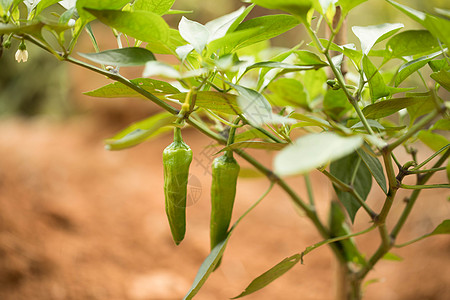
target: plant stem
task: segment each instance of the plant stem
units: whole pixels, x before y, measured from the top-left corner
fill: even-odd
[[[402,184],[401,183],[400,188],[409,189],[419,190],[424,189],[445,188],[450,188],[450,184],[442,184],[424,185],[408,185]]]
[[[440,110],[436,109],[421,119],[415,124],[403,135],[395,141],[388,145],[388,150],[391,151],[397,147],[402,144],[419,131],[430,122],[439,114],[439,111]]]
[[[404,225],[421,191],[422,190],[414,190],[411,195],[408,201],[406,206],[403,211],[402,214],[391,232],[391,238],[395,239]],[[426,183],[430,179],[434,172],[430,172],[422,175],[419,175],[419,179],[417,181],[417,185],[422,185]],[[450,148],[445,153],[435,164],[432,168],[438,168],[446,161],[450,154]]]
[[[448,148],[450,147],[450,144],[447,144],[447,145],[443,147],[436,152],[435,153],[425,160],[423,162],[412,169],[407,172],[415,171],[419,169],[430,161],[438,155],[444,151]]]
[[[311,182],[309,175],[310,174],[305,174],[307,175],[304,175],[305,184],[307,189],[309,202],[312,207],[314,207],[315,203],[313,190]]]

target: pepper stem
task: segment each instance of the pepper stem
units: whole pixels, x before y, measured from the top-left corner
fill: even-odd
[[[181,133],[181,128],[179,127],[174,127],[174,142],[183,142],[183,141]]]

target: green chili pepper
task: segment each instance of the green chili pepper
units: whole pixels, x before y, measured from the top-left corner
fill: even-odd
[[[165,148],[163,154],[164,178],[165,208],[169,223],[174,242],[178,245],[183,239],[185,235],[186,225],[186,205],[187,187],[189,171],[189,167],[193,156],[192,151],[188,145],[183,142],[180,128],[176,127],[174,133],[174,142]]]
[[[210,234],[211,250],[219,243],[226,238],[232,215],[232,212],[235,198],[237,181],[240,168],[238,164],[232,155],[232,151],[227,151],[224,155],[216,158],[212,165],[211,209]]]

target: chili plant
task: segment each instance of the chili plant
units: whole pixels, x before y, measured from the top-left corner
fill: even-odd
[[[423,27],[419,30],[406,30],[401,23],[351,27],[351,32],[360,42],[356,45],[336,39],[353,7],[364,4],[365,0],[254,0],[235,11],[203,24],[182,16],[177,28],[170,28],[163,16],[170,14],[190,15],[188,11],[171,10],[174,0],[90,0],[68,1],[46,0],[38,1],[0,0],[0,50],[11,48],[11,39],[18,40],[20,45],[15,55],[18,62],[34,58],[26,49],[26,44],[34,44],[63,61],[76,65],[109,78],[113,82],[85,94],[95,97],[141,97],[160,107],[163,111],[131,125],[105,142],[107,150],[120,150],[135,146],[172,127],[176,134],[173,149],[164,154],[166,208],[175,243],[180,243],[184,236],[185,222],[186,180],[192,155],[189,147],[182,142],[181,131],[186,127],[193,128],[211,139],[225,154],[214,163],[212,193],[211,252],[201,266],[186,299],[193,298],[219,263],[230,237],[241,220],[267,195],[269,190],[229,228],[239,167],[232,156],[239,156],[283,190],[316,228],[322,241],[286,258],[250,283],[239,298],[259,290],[301,262],[306,254],[323,245],[329,245],[340,267],[343,286],[337,299],[362,299],[362,282],[374,266],[394,248],[401,247],[430,236],[450,233],[450,220],[445,220],[432,232],[408,242],[398,243],[397,239],[423,189],[449,188],[449,183],[430,184],[429,179],[437,172],[449,172],[448,158],[450,149],[445,133],[450,128],[448,94],[450,79],[448,48],[450,41],[449,10],[437,9],[432,15],[389,0],[385,2]],[[331,181],[338,200],[331,203],[328,223],[318,217],[308,174],[316,169]],[[271,47],[267,41],[299,26],[304,29],[309,38],[288,49]],[[110,27],[118,42],[118,48],[99,52],[100,43],[90,25],[94,19]],[[373,230],[379,231],[379,246],[370,253],[362,254],[353,238]],[[283,178],[302,175],[308,188],[309,200],[302,199]],[[245,150],[252,148],[276,151],[272,167],[266,167]],[[392,215],[391,209],[399,189],[412,190],[400,215]],[[77,41],[85,31],[96,50],[92,53],[75,53]],[[376,210],[365,201],[372,189],[380,189],[384,194],[382,209]],[[372,223],[364,230],[352,233],[351,226],[357,213],[367,214]],[[142,78],[129,79],[121,75],[120,68],[140,65],[144,67]],[[418,140],[435,152],[423,161],[417,159]],[[256,5],[266,8],[266,15],[250,19],[249,14]],[[412,158],[404,162],[394,154],[394,150],[403,148]],[[165,54],[175,57],[177,64],[158,60],[154,54]],[[327,28],[328,38],[318,36],[319,28]],[[66,9],[60,15],[53,11],[58,4]],[[415,184],[404,184],[405,177],[415,177]]]

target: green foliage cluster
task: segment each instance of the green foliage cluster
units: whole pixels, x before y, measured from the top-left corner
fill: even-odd
[[[213,139],[227,153],[234,153],[250,163],[257,171],[282,188],[317,229],[323,240],[285,259],[257,278],[237,298],[250,294],[262,288],[302,261],[305,255],[320,246],[328,244],[345,271],[348,292],[340,299],[362,299],[361,284],[379,259],[396,257],[389,251],[436,234],[450,233],[449,220],[444,220],[433,232],[403,244],[397,244],[396,239],[423,189],[448,188],[449,183],[427,184],[435,172],[448,172],[449,142],[445,132],[450,130],[448,93],[450,86],[450,71],[448,49],[450,42],[449,10],[437,9],[435,14],[425,13],[390,0],[386,0],[391,6],[422,26],[421,30],[406,30],[401,23],[354,26],[350,29],[359,41],[358,45],[344,43],[335,39],[351,10],[367,0],[253,0],[251,4],[204,24],[182,17],[177,28],[170,28],[163,16],[170,14],[189,14],[185,11],[171,10],[175,0],[71,1],[38,1],[0,0],[0,34],[6,49],[11,38],[37,45],[57,58],[109,77],[114,82],[85,94],[96,97],[142,97],[161,107],[164,111],[132,125],[106,141],[107,150],[120,150],[135,146],[174,127],[177,132],[184,123]],[[78,54],[88,62],[77,59],[73,53],[79,37],[85,30],[97,50],[99,44],[89,23],[96,19],[110,27],[120,43],[118,49]],[[313,169],[323,173],[333,185],[339,202],[331,202],[328,225],[318,217],[308,175]],[[214,242],[215,246],[202,265],[185,299],[192,299],[221,260],[230,236],[243,217],[266,196],[270,189],[233,225],[226,236]],[[300,41],[291,49],[271,48],[269,40],[301,25],[312,41]],[[379,231],[380,245],[371,255],[361,253],[353,237],[375,230]],[[302,200],[283,178],[303,174],[308,189],[309,201]],[[272,168],[267,168],[246,152],[247,148],[277,151]],[[399,216],[391,215],[391,208],[399,189],[412,189],[409,200]],[[366,203],[367,195],[375,188],[386,194],[381,211],[376,211]],[[372,220],[372,225],[360,232],[352,233],[350,225],[361,211]],[[415,143],[418,139],[435,152],[426,161],[418,161]],[[143,66],[142,78],[127,79],[120,74],[120,67]],[[50,19],[40,16],[44,10],[50,10],[59,2],[67,11]],[[400,162],[392,151],[402,147],[412,156],[410,161]],[[267,14],[256,18],[248,18],[255,5],[267,8]],[[172,63],[157,59],[156,53],[170,55],[178,62]],[[408,79],[414,75],[421,79],[422,86],[411,86]],[[320,38],[317,33],[322,26],[330,32],[328,39]],[[408,176],[416,178],[416,185],[405,185],[402,180]],[[27,7],[26,15],[20,13],[21,4]],[[388,228],[386,224],[387,217],[395,226]],[[48,40],[50,36],[57,41],[56,45]],[[124,38],[128,46],[121,47]],[[233,138],[226,136],[230,130]]]

